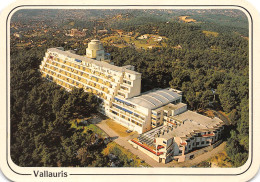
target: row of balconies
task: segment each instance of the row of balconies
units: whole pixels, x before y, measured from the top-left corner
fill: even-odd
[[[60,69],[58,72],[59,73],[63,74],[72,78],[73,79],[78,80],[76,81],[80,81],[84,83],[88,84],[89,81],[88,81],[81,76],[73,74],[71,74],[71,73]],[[97,78],[91,77],[93,78],[90,78],[92,80],[96,82],[96,83],[92,84],[92,86],[96,87],[96,85],[98,85],[97,88],[101,88],[104,86],[101,86],[98,84],[97,83],[102,83],[100,84],[105,85],[111,88],[112,88],[112,85],[108,82],[104,83],[103,81],[99,79],[98,81]],[[46,67],[54,70],[54,67],[49,65],[49,62],[48,64],[47,62]],[[107,87],[105,90],[107,91],[104,91],[108,93],[108,90]],[[88,78],[89,80],[89,77],[85,75],[85,78]]]
[[[216,142],[219,138],[218,136],[211,136],[209,137],[205,140],[203,140],[199,139],[203,137],[195,137],[195,139],[189,142],[187,142],[187,145],[185,149],[185,152],[191,151],[194,148],[208,146],[208,145]]]
[[[71,67],[64,67],[64,65],[63,65],[59,63],[59,64],[56,62],[48,60],[47,63],[51,64],[55,66],[58,66],[60,71],[60,68],[70,72],[78,75],[83,76],[86,78],[91,79],[91,78],[92,77],[85,73],[87,72],[91,74],[92,74],[90,69],[86,68],[81,66],[80,69],[80,70],[74,67],[70,68]],[[67,62],[69,63],[65,63],[69,66],[72,65],[72,66],[76,65],[72,63]],[[113,86],[108,82],[110,84],[106,84],[111,87]],[[95,80],[98,81],[96,78]],[[94,78],[92,79],[94,80]]]
[[[127,117],[121,113],[119,109],[112,107],[114,108],[111,108],[110,112],[120,117],[128,122],[130,122],[136,125],[141,127],[143,125],[135,121],[130,117]]]
[[[45,71],[44,73],[45,69],[44,71],[43,69],[43,73],[42,75],[43,77],[47,77],[47,75],[51,75],[52,77],[52,81],[53,81],[69,90],[71,90],[74,86],[74,85],[67,82],[66,83],[61,79],[57,77],[53,74],[52,75],[50,70],[46,70],[46,73]]]
[[[119,114],[120,114],[120,118],[121,117],[126,120],[130,121],[130,119],[132,123],[137,123],[136,125],[141,126],[142,126],[143,121],[141,120],[140,119],[140,118],[135,117],[135,116],[128,113],[115,107],[110,108],[115,111]],[[133,119],[137,120],[133,122],[132,121]],[[125,117],[125,118],[122,117],[122,115]],[[139,121],[141,123],[138,123]]]
[[[145,120],[145,116],[140,112],[135,109],[134,109],[133,113],[139,114],[137,115],[139,116],[132,115],[135,117],[139,119],[144,121]],[[118,105],[128,109],[133,110],[133,108],[129,106],[127,106],[127,105],[122,103],[115,100],[114,103],[116,103]],[[130,113],[125,112],[128,114]]]
[[[174,124],[179,124],[183,123],[183,121],[175,118],[173,117],[163,116],[163,120],[167,122],[176,123]]]
[[[90,73],[94,75],[100,76],[104,78],[113,82],[115,82],[115,79],[110,75],[105,75],[105,74],[100,72],[96,70],[94,70],[87,68],[86,67],[82,65],[78,65],[78,64],[67,61],[64,61],[58,58],[54,58],[54,61],[56,61],[62,64],[65,64],[66,65],[82,71]]]
[[[54,66],[50,67],[52,69],[56,71],[58,70],[59,73],[63,74],[79,81],[81,81],[82,79],[82,77],[89,79],[90,79],[96,82],[107,86],[111,88],[112,88],[112,84],[110,82],[102,81],[105,79],[101,79],[96,77],[90,76],[93,74],[96,76],[100,76],[106,79],[110,80],[115,81],[115,79],[113,79],[111,75],[106,76],[105,74],[100,72],[96,70],[94,71],[81,65],[75,64],[77,63],[72,63],[68,61],[64,61],[64,60],[57,58],[55,58],[51,60],[49,59],[47,59],[47,63],[52,65]],[[126,95],[122,93],[118,93],[122,95],[121,96],[125,97]],[[87,84],[84,78],[82,82],[83,82]],[[97,86],[93,85],[91,85],[95,87]],[[100,89],[98,85],[97,87],[99,89]],[[74,68],[69,68],[72,67]]]
[[[86,91],[91,92],[96,95],[104,99],[107,99],[107,96],[103,93],[94,89],[90,88],[79,82],[75,80],[69,79],[61,75],[49,70],[48,69],[46,73],[43,73],[44,78],[45,76],[46,78],[47,74],[51,75],[53,77],[53,81],[66,88],[67,89],[71,90],[74,86],[78,88],[82,88]],[[107,88],[106,87],[104,93],[105,91],[108,95],[109,92]],[[46,70],[43,68],[42,72],[43,70],[43,72]],[[94,87],[96,88],[100,90],[100,88]],[[66,85],[67,83],[68,85],[68,86]],[[102,91],[104,90],[102,89],[101,89]]]

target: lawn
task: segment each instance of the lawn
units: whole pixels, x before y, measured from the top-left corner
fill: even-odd
[[[125,131],[129,129],[117,123],[111,119],[107,119],[106,122],[106,123],[109,127],[110,128],[118,134],[119,136],[124,137],[130,136],[134,132],[128,133]]]
[[[151,34],[144,34],[146,35],[150,38],[146,39],[135,39],[135,36],[124,36],[120,37],[116,35],[111,35],[113,36],[106,37],[101,40],[103,43],[107,43],[114,44],[115,46],[120,48],[125,47],[129,44],[133,44],[132,43],[136,46],[137,49],[143,48],[146,49],[150,47],[148,46],[157,47],[166,47],[166,42],[165,44],[162,40],[161,42],[153,40],[156,38],[162,37],[164,39],[168,39],[164,36],[162,36]],[[121,43],[124,42],[128,43],[126,44]]]
[[[220,34],[218,32],[206,31],[201,31],[207,36],[212,36],[216,37]]]
[[[108,135],[101,129],[95,125],[94,124],[90,124],[86,126],[84,131],[85,133],[87,129],[88,131],[88,129],[93,131],[95,133],[104,138],[108,137]]]
[[[83,129],[83,133],[87,132],[87,130],[91,130],[95,133],[101,137],[105,138],[109,136],[101,129],[95,125],[93,124],[85,124],[87,125],[81,124],[81,119],[77,119],[75,120],[70,121],[71,125],[71,128],[82,129]]]

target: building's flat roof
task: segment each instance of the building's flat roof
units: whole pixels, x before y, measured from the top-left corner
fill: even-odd
[[[195,122],[203,126],[207,126],[207,128],[212,128],[212,127],[217,125],[218,123],[223,122],[223,121],[216,117],[212,118],[199,114],[199,113],[188,110],[189,111],[187,111],[176,116],[173,117],[179,120],[185,121],[190,120],[193,122]]]
[[[118,72],[126,72],[132,74],[139,75],[142,74],[131,70],[129,70],[124,68],[109,64],[109,63],[101,61],[93,60],[95,59],[88,58],[84,56],[78,55],[67,51],[63,51],[59,49],[55,48],[49,48],[48,51],[52,52],[56,52],[56,53],[64,55],[68,57],[78,59],[82,61],[88,62],[89,63],[94,64],[100,67],[104,67]]]
[[[186,111],[178,116],[178,120],[180,120],[184,121],[184,123],[177,126],[169,126],[165,125],[157,127],[143,134],[147,137],[151,139],[155,139],[156,134],[158,134],[160,130],[160,134],[159,138],[169,139],[174,137],[187,138],[191,137],[193,133],[200,132],[213,131],[216,129],[212,129],[219,124],[221,124],[222,126],[223,121],[218,118],[211,118],[204,116],[192,111]]]
[[[162,107],[162,110],[169,110],[167,111],[171,110],[175,110],[183,107],[187,105],[188,104],[183,103],[179,102],[181,103],[175,104],[170,103]]]
[[[179,126],[178,126],[171,131],[167,132],[164,133],[166,134],[159,136],[163,138],[181,137],[185,137],[193,132],[199,132],[208,131],[212,131],[212,128],[223,122],[223,121],[216,117],[212,118],[207,117],[192,111],[188,111],[182,113],[176,116],[172,117],[173,119],[175,118],[184,122]]]
[[[151,109],[155,109],[162,106],[167,104],[182,97],[178,94],[172,89],[168,88],[166,89],[162,89],[154,90],[141,94],[143,95],[138,96],[128,99],[131,102],[146,108]]]

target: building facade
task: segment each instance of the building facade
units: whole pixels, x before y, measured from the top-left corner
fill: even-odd
[[[141,134],[138,138],[134,139],[129,142],[140,149],[159,162],[168,162],[177,158],[182,161],[186,153],[196,148],[210,145],[216,142],[220,137],[223,126],[223,122],[217,118],[209,118],[188,110],[186,104],[182,103],[182,92],[171,88],[161,89],[155,89],[141,94],[141,74],[134,71],[134,67],[130,65],[120,67],[113,65],[110,59],[110,55],[104,51],[103,46],[99,40],[92,40],[88,45],[85,56],[76,55],[73,51],[66,51],[61,47],[48,49],[41,63],[40,68],[42,76],[58,84],[69,91],[74,87],[83,88],[85,92],[90,92],[94,94],[103,101],[100,106],[99,111],[105,115],[113,119],[120,124],[128,128]]]

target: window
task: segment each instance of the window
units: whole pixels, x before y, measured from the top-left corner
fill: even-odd
[[[199,142],[196,142],[196,145],[199,145]]]
[[[203,141],[201,142],[202,146],[205,142]]]
[[[126,96],[122,93],[118,92],[118,95],[125,97]]]
[[[129,91],[128,90],[128,88],[123,86],[121,86],[121,89]]]
[[[135,117],[139,117],[139,115],[135,113],[134,114]]]
[[[112,113],[117,115],[118,113],[114,111],[112,111]]]
[[[152,119],[156,121],[157,119],[152,117]]]
[[[123,80],[124,83],[131,85],[131,82],[126,80]]]
[[[162,142],[165,144],[167,144],[167,142],[165,141]]]

